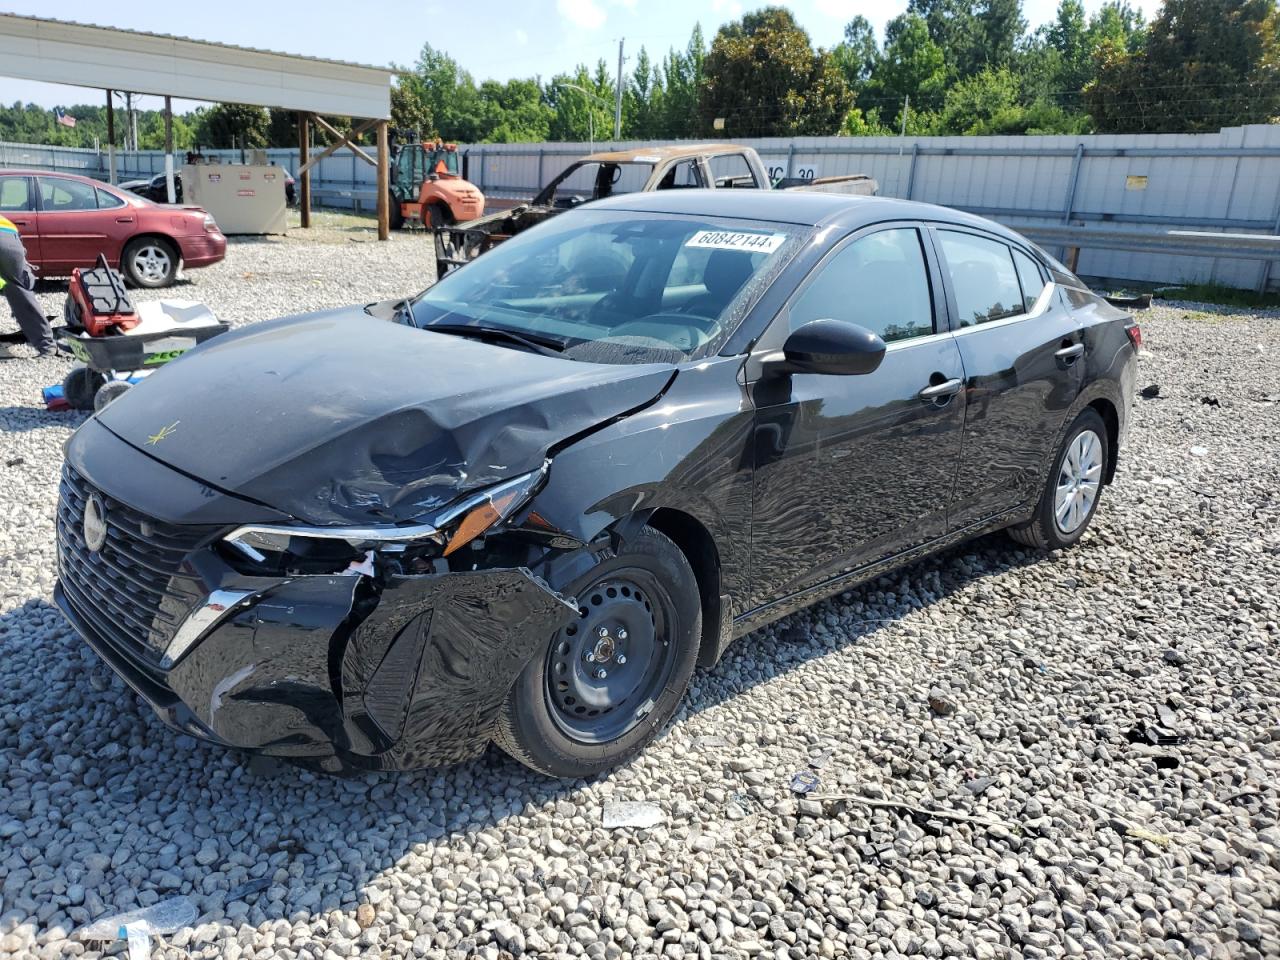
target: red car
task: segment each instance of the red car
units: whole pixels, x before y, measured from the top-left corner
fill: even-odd
[[[0,212],[18,227],[30,261],[42,277],[68,276],[73,268],[93,266],[100,252],[137,287],[165,287],[174,281],[180,265],[191,268],[215,264],[225,257],[226,241],[212,216],[197,206],[161,206],[129,192],[82,176],[22,170],[0,170]]]

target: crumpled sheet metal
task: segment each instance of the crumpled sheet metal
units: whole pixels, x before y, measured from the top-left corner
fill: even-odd
[[[672,378],[670,364],[614,366],[539,355],[378,320],[354,309],[256,325],[213,339],[155,374],[100,414],[104,425],[139,449],[187,474],[310,523],[331,524],[404,521],[414,519],[465,492],[537,468],[553,445],[652,400]]]
[[[402,686],[408,706],[402,732],[389,749],[371,760],[373,765],[390,768],[412,768],[453,763],[480,754],[508,691],[530,658],[543,649],[549,637],[578,614],[577,603],[553,590],[524,567],[433,575],[392,577],[385,586],[377,608],[352,634],[342,668],[344,711],[351,721],[378,724],[377,714],[391,715],[385,704],[370,703],[369,692]],[[406,677],[402,665],[416,673]]]

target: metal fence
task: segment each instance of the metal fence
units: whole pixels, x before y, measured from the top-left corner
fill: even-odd
[[[1084,237],[1117,230],[1115,241],[1083,247],[1077,269],[1086,276],[1156,283],[1217,282],[1242,288],[1274,285],[1267,262],[1226,255],[1225,244],[1203,247],[1220,255],[1186,256],[1195,243],[1152,248],[1120,243],[1118,234],[1136,231],[1165,236],[1169,230],[1247,234],[1280,234],[1280,124],[1226,128],[1214,134],[908,138],[808,138],[737,140],[758,150],[773,175],[796,177],[865,173],[877,178],[882,195],[934,202],[984,215],[1033,234],[1054,226],[1088,227]],[[638,142],[617,143],[484,144],[464,148],[470,178],[491,198],[527,198],[568,163],[593,149],[645,146]],[[323,159],[312,181],[319,202],[342,206],[373,203],[375,170],[351,155]],[[106,152],[0,143],[0,165],[62,170],[106,178]],[[119,178],[150,176],[164,170],[160,151],[117,152]],[[297,150],[267,150],[270,160],[296,174]],[[239,159],[237,151],[204,151],[229,162]]]

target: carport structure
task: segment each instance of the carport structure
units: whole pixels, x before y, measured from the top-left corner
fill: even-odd
[[[114,90],[165,96],[166,154],[173,155],[170,121],[170,97],[295,110],[299,121],[299,199],[302,227],[310,227],[310,171],[322,159],[345,146],[377,169],[378,238],[389,238],[388,126],[392,69],[245,48],[173,36],[0,13],[0,74],[23,79],[106,89],[113,177],[114,173],[114,129],[111,97]],[[313,124],[333,138],[333,142],[313,158],[308,155],[309,132]],[[376,160],[353,142],[356,135],[376,127]],[[322,115],[352,117],[354,129],[343,133],[324,120]],[[166,163],[172,196],[172,163]]]

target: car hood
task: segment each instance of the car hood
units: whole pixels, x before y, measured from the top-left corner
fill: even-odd
[[[143,452],[196,479],[314,524],[400,522],[424,516],[463,493],[539,468],[554,445],[655,400],[670,382],[676,370],[671,364],[620,365],[587,363],[421,330],[367,315],[358,307],[253,325],[213,339],[156,372],[96,415],[101,424]]]

